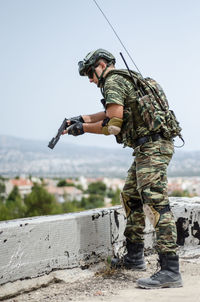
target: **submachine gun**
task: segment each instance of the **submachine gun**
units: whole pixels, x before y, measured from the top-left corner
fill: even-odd
[[[53,149],[59,140],[61,135],[62,135],[63,131],[66,130],[67,126],[68,128],[67,119],[65,118],[60,127],[58,130],[58,131],[55,137],[52,138],[48,145],[49,148],[52,149]]]

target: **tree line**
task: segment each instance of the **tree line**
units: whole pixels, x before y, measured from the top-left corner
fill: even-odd
[[[64,202],[62,203],[58,202],[55,196],[47,191],[44,183],[40,184],[34,183],[31,193],[30,193],[23,198],[22,197],[17,186],[15,186],[7,197],[5,197],[5,179],[0,176],[0,221],[29,217],[47,215],[51,215],[75,212],[78,212],[91,209],[105,207],[105,198],[109,198],[111,205],[116,205],[120,204],[120,189],[115,190],[109,189],[104,183],[100,181],[94,182],[89,184],[87,190],[83,190],[81,186],[77,186],[73,183],[68,183],[63,179],[58,180],[57,185],[58,187],[69,186],[75,186],[83,192],[83,198],[79,201],[75,200],[70,200],[68,195],[64,195]],[[181,191],[178,190],[171,192],[169,196],[178,196],[180,197],[187,196],[191,197],[191,194],[187,190]]]
[[[47,191],[44,183],[40,184],[34,183],[31,193],[30,193],[23,198],[22,197],[17,186],[16,185],[5,199],[5,186],[2,178],[0,178],[0,221],[36,216],[51,215],[75,212],[79,212],[85,210],[104,207],[105,205],[104,201],[106,197],[110,198],[112,205],[120,204],[120,190],[116,190],[108,189],[106,185],[103,182],[99,181],[89,184],[88,189],[82,192],[84,193],[82,198],[79,202],[75,199],[71,201],[67,195],[64,195],[64,202],[62,203],[58,202],[55,196]],[[56,186],[63,186],[68,185],[65,180],[60,180]],[[80,186],[77,188],[82,189]]]

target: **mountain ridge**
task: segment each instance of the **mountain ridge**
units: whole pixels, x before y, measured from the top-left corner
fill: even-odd
[[[0,175],[13,176],[24,174],[29,175],[35,175],[43,177],[77,177],[81,175],[92,177],[98,177],[103,176],[124,178],[133,160],[132,154],[133,150],[129,148],[107,148],[92,146],[83,146],[76,144],[70,144],[60,141],[53,150],[49,149],[47,146],[48,142],[40,140],[25,139],[4,135],[0,135]],[[175,149],[175,153],[169,166],[168,173],[169,176],[200,176],[200,151],[187,151]]]

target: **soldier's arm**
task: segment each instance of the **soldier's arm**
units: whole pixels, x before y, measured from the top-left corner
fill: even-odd
[[[95,123],[101,121],[106,117],[106,114],[103,110],[102,112],[94,113],[96,114],[86,115],[82,115],[82,117],[84,121],[84,123]]]
[[[93,120],[95,120],[96,117],[97,119],[97,116],[93,115],[92,118],[88,118],[92,116],[87,116],[87,117],[86,121],[83,115],[83,118],[85,122],[83,124],[83,129],[85,133],[91,133],[100,134],[104,134],[102,131],[103,126],[102,124],[105,119],[105,118],[109,118],[110,120],[113,118],[123,119],[123,106],[116,104],[109,104],[106,109],[106,112],[98,113],[98,119],[99,118],[101,117],[102,119],[98,121],[94,122],[90,122]],[[87,118],[88,119],[89,122],[87,122]],[[94,119],[91,119],[93,118],[94,116]]]
[[[106,116],[110,118],[110,119],[114,117],[118,118],[123,119],[123,106],[121,105],[116,104],[112,103],[113,104],[108,104],[107,107],[106,112]]]

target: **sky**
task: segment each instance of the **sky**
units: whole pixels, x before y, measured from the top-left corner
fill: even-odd
[[[43,140],[47,142],[55,135],[63,119],[81,114],[92,114],[103,110],[100,101],[102,97],[99,89],[85,77],[80,77],[78,71],[78,61],[82,60],[88,52],[100,48],[108,49],[117,59],[116,68],[126,68],[118,52],[124,55],[131,70],[135,68],[119,41],[98,9],[93,0],[0,0],[0,106],[1,110],[0,123],[0,135],[9,135],[22,138]],[[183,135],[186,143],[183,150],[200,150],[199,132],[200,128],[200,95],[199,91],[200,47],[200,0],[96,0],[106,15],[143,75],[155,78],[165,90],[171,109],[175,111],[177,117],[183,129]],[[66,135],[61,138],[64,142],[91,146],[116,147],[115,138],[110,136],[106,137],[102,135],[86,134],[76,137]]]

